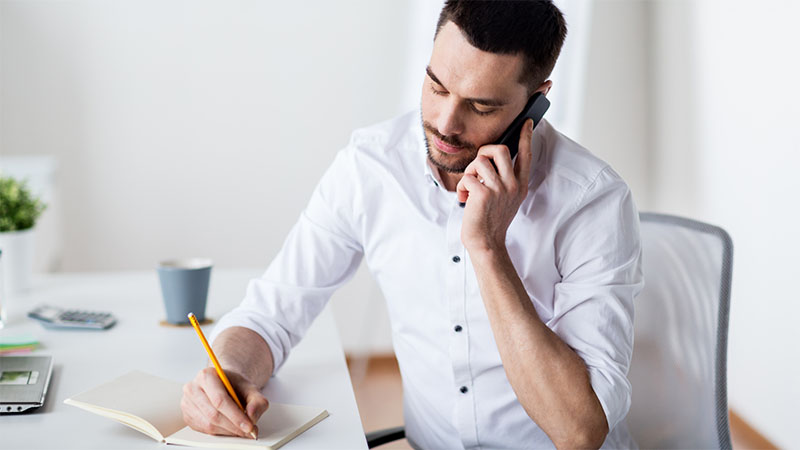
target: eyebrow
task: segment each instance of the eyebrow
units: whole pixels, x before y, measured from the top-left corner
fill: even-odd
[[[497,99],[483,98],[467,98],[466,100],[471,103],[481,104],[481,105],[497,107],[506,105],[506,102]],[[430,66],[426,66],[426,71],[427,75],[436,83],[446,89],[442,82],[437,78],[430,68]]]

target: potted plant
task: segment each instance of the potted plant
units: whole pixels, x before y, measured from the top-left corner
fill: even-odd
[[[34,225],[46,206],[40,199],[32,194],[24,181],[19,181],[11,177],[0,176],[0,252],[0,262],[3,268],[3,277],[7,292],[18,292],[29,288],[33,264],[34,244]]]

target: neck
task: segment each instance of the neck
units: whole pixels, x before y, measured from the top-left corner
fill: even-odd
[[[463,173],[453,173],[442,170],[437,168],[439,173],[440,177],[444,184],[444,186],[448,191],[455,192],[458,183],[461,179],[463,177]]]

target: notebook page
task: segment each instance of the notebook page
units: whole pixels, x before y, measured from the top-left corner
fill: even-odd
[[[84,405],[95,406],[93,412],[113,418],[118,418],[111,414],[103,410],[112,410],[122,412],[126,415],[138,417],[149,423],[158,430],[162,437],[170,435],[184,427],[180,403],[182,395],[182,384],[137,371],[133,371],[118,378],[70,398],[66,402],[72,401],[83,405],[74,405],[87,409]]]
[[[277,449],[329,415],[323,408],[271,403],[268,409],[258,421],[259,434],[257,440],[237,437],[208,435],[186,427],[166,438],[166,443],[171,444],[234,449]]]

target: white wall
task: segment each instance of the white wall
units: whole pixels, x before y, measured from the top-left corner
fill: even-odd
[[[4,155],[53,155],[58,158],[63,243],[61,271],[151,269],[162,258],[193,255],[211,256],[219,267],[266,267],[301,211],[319,177],[354,129],[399,114],[408,106],[402,90],[409,30],[403,3],[362,0],[339,2],[171,1],[0,1],[0,153]],[[359,325],[342,328],[346,346],[353,351],[368,348],[391,349],[388,334],[374,332],[389,327],[379,291],[364,269],[334,300],[336,317]],[[379,320],[364,320],[371,314]]]
[[[800,64],[796,56],[800,33],[796,22],[800,14],[800,3],[780,1],[749,2],[741,1],[661,2],[657,5],[656,26],[658,80],[653,91],[657,113],[655,140],[655,200],[659,210],[690,216],[725,227],[734,241],[734,269],[730,324],[728,377],[729,405],[781,448],[796,448],[800,443],[796,433],[797,406],[800,402],[800,354],[796,319],[800,314],[800,301],[793,282],[797,279],[800,242],[798,235],[800,180],[796,173],[800,163],[800,84]]]
[[[60,158],[65,216],[64,270],[149,268],[161,257],[189,254],[211,255],[220,266],[264,265],[274,253],[336,151],[345,145],[352,129],[398,114],[400,73],[406,29],[402,4],[352,0],[345,2],[228,2],[142,1],[2,2],[2,154],[52,154]]]
[[[650,105],[649,41],[647,32],[650,2],[635,1],[596,1],[593,8],[588,60],[586,68],[586,84],[580,143],[609,163],[627,182],[631,189],[638,208],[642,211],[652,209],[648,169],[650,153]]]

